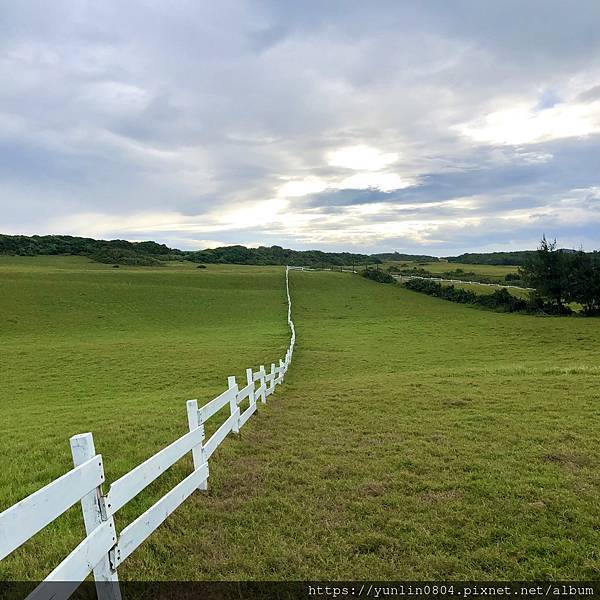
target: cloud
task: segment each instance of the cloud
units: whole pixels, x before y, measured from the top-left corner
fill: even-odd
[[[560,104],[538,110],[523,104],[510,107],[489,114],[481,119],[457,127],[460,132],[476,141],[491,144],[524,145],[564,138],[586,136],[600,132],[600,100],[590,103]]]
[[[600,38],[597,34],[600,4],[592,0],[579,1],[576,10],[557,0],[487,3],[473,1],[405,3],[384,0],[372,6],[355,1],[285,3],[231,0],[212,6],[189,2],[142,1],[75,4],[57,0],[49,12],[40,0],[5,1],[0,31],[0,230],[13,233],[66,233],[135,239],[151,238],[177,246],[242,243],[367,250],[412,249],[444,252],[535,244],[543,230],[565,241],[600,246],[597,202],[600,144]]]
[[[579,102],[594,102],[600,100],[600,85],[596,85],[582,92],[577,96],[576,100]]]

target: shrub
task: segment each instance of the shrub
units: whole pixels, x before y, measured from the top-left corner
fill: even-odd
[[[134,266],[158,266],[164,263],[149,255],[141,255],[127,249],[109,248],[97,252],[90,255],[91,259],[97,262]]]
[[[491,294],[483,295],[461,288],[457,288],[453,285],[445,286],[438,282],[426,280],[413,279],[405,282],[404,286],[409,289],[451,301],[461,303],[479,305],[487,308],[509,312],[526,311],[530,309],[530,304],[526,300],[516,297],[509,293],[506,289],[502,288],[495,291]]]
[[[511,312],[526,311],[529,307],[528,302],[522,298],[518,298],[509,293],[504,287],[500,289],[496,290],[491,294],[478,296],[478,304],[490,308],[503,310],[507,312]]]
[[[372,269],[364,269],[360,274],[364,277],[380,283],[395,283],[396,280],[390,274],[383,271]]]

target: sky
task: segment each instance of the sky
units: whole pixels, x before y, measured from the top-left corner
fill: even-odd
[[[600,249],[600,1],[504,0],[343,1],[143,0],[62,1],[3,0],[0,12],[0,232],[11,234],[70,234],[107,239],[154,240],[187,250],[236,244],[363,252],[413,252],[442,256],[463,252],[534,248],[543,234],[565,247]]]

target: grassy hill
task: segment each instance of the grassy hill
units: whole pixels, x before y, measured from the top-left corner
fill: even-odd
[[[600,425],[598,410],[600,320],[544,318],[480,311],[346,273],[293,272],[291,284],[298,338],[292,366],[282,387],[245,427],[239,440],[231,436],[212,458],[209,493],[192,495],[120,569],[120,579],[467,579],[492,580],[539,579],[597,579],[600,562],[600,460],[597,450]],[[185,399],[207,400],[223,389],[226,376],[280,355],[288,342],[282,268],[210,265],[203,271],[183,262],[166,268],[116,269],[78,257],[0,257],[0,331],[2,338],[0,393],[0,510],[70,468],[69,435],[92,430],[112,481],[186,430]],[[83,536],[78,507],[0,564],[0,580],[42,577]],[[118,518],[119,529],[191,469],[188,457]]]

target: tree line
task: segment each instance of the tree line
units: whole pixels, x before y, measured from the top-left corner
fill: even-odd
[[[28,256],[47,255],[77,255],[86,256],[97,262],[113,264],[149,266],[158,266],[172,260],[188,260],[196,263],[219,264],[268,265],[289,265],[327,268],[333,266],[357,265],[368,263],[381,263],[380,259],[364,254],[344,252],[326,252],[314,250],[301,251],[288,249],[278,246],[251,248],[238,245],[195,251],[187,251],[176,249],[151,241],[132,242],[124,240],[98,240],[90,238],[63,235],[29,236],[18,235],[14,236],[0,234],[0,254]]]
[[[531,256],[535,254],[535,250],[525,250],[523,251],[497,252],[481,253],[466,253],[452,257],[446,257],[446,260],[450,263],[473,264],[501,265],[516,266],[523,265]]]
[[[185,259],[200,263],[263,265],[284,265],[303,266],[319,268],[328,268],[332,266],[344,266],[356,264],[375,263],[381,263],[379,259],[363,254],[344,252],[326,252],[315,250],[302,251],[287,249],[276,245],[268,247],[262,246],[255,248],[250,248],[240,245],[235,245],[186,253]]]

